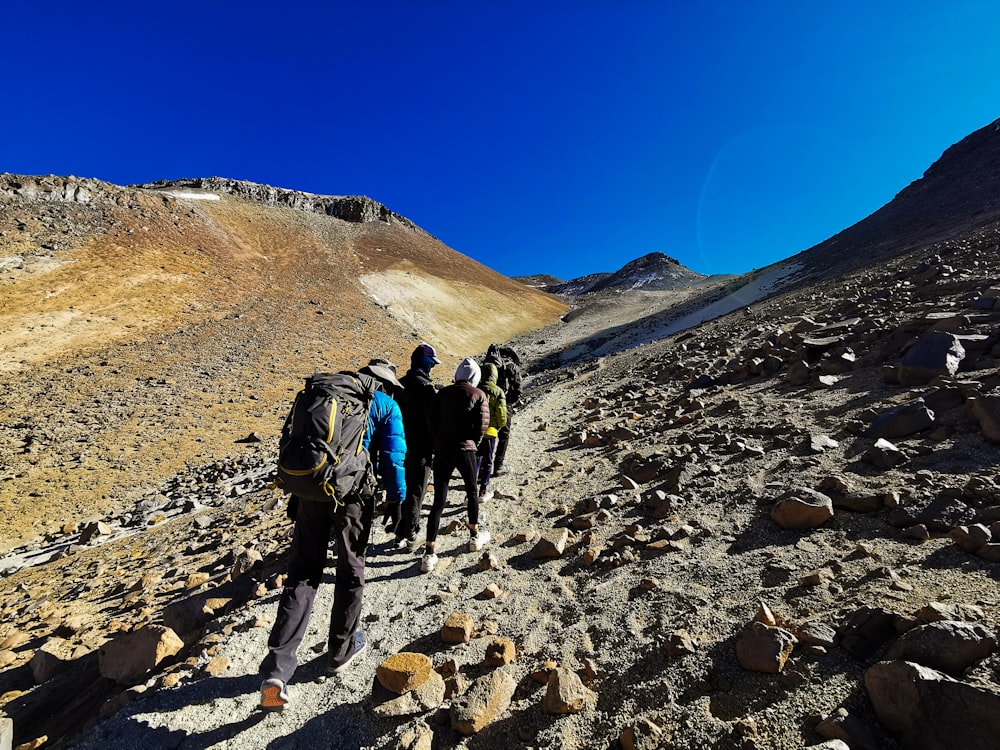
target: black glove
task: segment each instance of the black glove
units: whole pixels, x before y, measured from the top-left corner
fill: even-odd
[[[401,519],[401,503],[392,501],[388,501],[384,507],[384,514],[383,523],[387,532],[394,532]]]

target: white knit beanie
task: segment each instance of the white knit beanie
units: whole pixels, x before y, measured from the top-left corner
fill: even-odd
[[[454,382],[463,381],[469,381],[473,386],[477,386],[481,378],[481,373],[479,365],[472,358],[465,358],[460,364],[457,369],[454,378]]]

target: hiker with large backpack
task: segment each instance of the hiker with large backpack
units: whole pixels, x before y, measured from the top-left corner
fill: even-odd
[[[278,482],[298,499],[286,580],[268,642],[268,652],[261,665],[261,708],[280,709],[289,701],[287,684],[297,666],[296,650],[305,636],[316,593],[325,569],[331,532],[335,533],[337,548],[335,589],[328,636],[328,673],[341,673],[368,645],[364,633],[359,629],[365,575],[365,557],[374,517],[374,464],[385,486],[390,501],[402,502],[406,491],[403,467],[406,446],[399,406],[382,389],[378,379],[358,373],[314,374],[296,397],[282,431],[278,461]],[[390,381],[398,382],[389,370],[382,368]]]
[[[490,533],[479,528],[479,503],[476,470],[477,447],[488,427],[490,417],[487,399],[484,393],[476,387],[481,375],[479,366],[472,358],[465,358],[457,368],[453,383],[437,393],[432,414],[434,441],[433,473],[434,495],[432,507],[428,518],[424,557],[421,562],[421,571],[431,572],[439,561],[435,551],[437,534],[442,513],[447,500],[450,480],[455,470],[459,471],[465,486],[468,515],[468,528],[470,533],[469,550],[475,552],[482,548],[490,539]]]
[[[507,413],[507,420],[505,426],[498,430],[497,443],[493,464],[492,476],[498,476],[502,471],[513,422],[513,418],[516,407],[521,397],[522,377],[520,367],[520,359],[514,349],[510,347],[502,347],[493,342],[488,349],[484,362],[493,364],[497,367],[498,373],[497,385],[504,391],[506,397]]]
[[[423,502],[430,481],[433,451],[433,441],[431,429],[431,414],[437,390],[431,379],[431,369],[440,362],[432,345],[423,342],[411,352],[410,369],[399,379],[404,388],[398,400],[402,413],[407,445],[405,468],[407,492],[401,511],[401,517],[395,529],[395,545],[398,550],[406,549],[416,541],[421,527],[420,521]]]

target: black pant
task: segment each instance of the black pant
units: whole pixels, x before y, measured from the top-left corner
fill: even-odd
[[[316,594],[326,563],[331,530],[335,530],[337,546],[336,575],[328,641],[328,655],[332,664],[342,663],[353,650],[354,635],[360,622],[365,569],[365,557],[374,515],[374,499],[351,496],[342,507],[332,503],[299,500],[295,522],[286,583],[279,602],[277,616],[268,640],[269,651],[259,668],[263,679],[277,678],[287,683],[297,666],[296,651],[305,635]]]
[[[397,539],[412,538],[420,531],[420,519],[423,502],[431,476],[431,462],[430,458],[419,456],[411,457],[408,452],[404,465],[407,494],[402,505],[400,521],[395,534]]]
[[[428,521],[426,539],[428,543],[435,542],[443,510],[447,500],[450,479],[457,467],[464,483],[468,505],[468,522],[473,525],[478,524],[479,501],[476,471],[477,455],[475,450],[450,449],[438,452],[434,457],[433,468],[434,498]]]

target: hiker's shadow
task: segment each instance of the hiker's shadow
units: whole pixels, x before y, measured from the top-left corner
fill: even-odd
[[[226,743],[264,720],[267,714],[256,707],[240,719],[199,734],[190,734],[187,730],[164,727],[151,727],[134,714],[173,714],[191,705],[208,704],[220,698],[238,698],[256,693],[260,679],[258,675],[244,675],[238,677],[205,679],[196,681],[172,690],[159,691],[149,699],[137,701],[112,721],[125,723],[119,738],[134,746],[177,748],[179,750],[203,750]],[[239,716],[243,712],[237,710],[234,714]]]
[[[251,714],[242,720],[222,725],[213,730],[199,734],[189,735],[177,746],[179,750],[206,750],[224,743],[227,743],[265,719],[268,714],[264,711],[256,708]],[[172,745],[153,742],[149,746],[158,747],[168,747]]]

